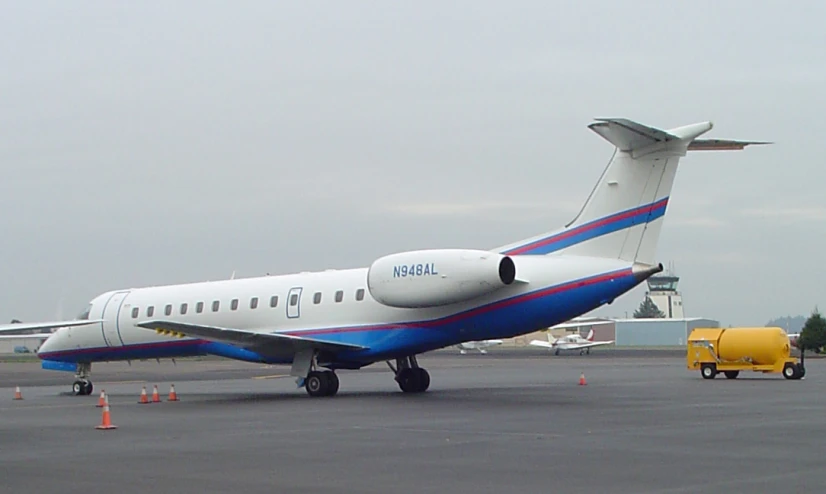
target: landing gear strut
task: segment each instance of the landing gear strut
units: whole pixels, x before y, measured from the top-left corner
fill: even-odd
[[[89,378],[91,373],[91,363],[79,363],[72,389],[74,395],[79,396],[92,394],[93,390],[93,384]]]
[[[402,391],[408,393],[421,393],[428,389],[430,382],[430,377],[428,373],[425,369],[419,367],[415,355],[397,359],[395,368],[388,360],[387,364],[394,373],[399,386]]]

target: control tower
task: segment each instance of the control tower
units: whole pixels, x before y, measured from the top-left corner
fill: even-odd
[[[679,281],[679,277],[675,275],[671,266],[667,272],[649,277],[647,281],[648,287],[647,295],[665,315],[666,318],[681,319],[685,317],[683,306],[682,295],[677,290],[677,286]]]

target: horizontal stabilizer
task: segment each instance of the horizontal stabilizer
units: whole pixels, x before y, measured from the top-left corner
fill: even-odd
[[[311,349],[334,352],[363,350],[368,347],[343,343],[325,341],[277,333],[269,333],[227,328],[190,324],[168,321],[149,321],[136,324],[138,326],[171,336],[200,338],[211,341],[227,343],[269,354],[295,353],[301,350]]]
[[[0,325],[0,333],[5,333],[9,332],[35,330],[52,329],[67,327],[83,326],[91,324],[101,323],[103,321],[99,319],[97,320],[82,320],[60,321],[33,323],[13,323]]]
[[[678,137],[662,130],[654,128],[623,118],[598,118],[596,123],[592,123],[588,127],[614,145],[622,151],[630,151],[646,147],[657,143],[661,143],[678,140]]]
[[[529,342],[529,345],[534,346],[548,348],[553,348],[553,344],[550,342],[542,340],[533,340]]]
[[[773,144],[772,142],[756,141],[743,141],[714,139],[698,139],[691,142],[688,147],[688,151],[699,150],[743,150],[746,146],[753,145],[764,145]]]

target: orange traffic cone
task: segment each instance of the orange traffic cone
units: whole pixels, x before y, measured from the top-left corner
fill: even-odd
[[[179,401],[174,386],[174,384],[171,384],[171,385],[168,397],[168,401]]]
[[[148,396],[147,395],[145,386],[144,386],[141,393],[140,397],[139,404],[149,404]]]
[[[159,393],[157,385],[154,385],[154,387],[152,397],[152,402],[155,403],[160,403]]]
[[[588,384],[587,383],[584,375],[584,371],[580,376],[579,381],[579,385],[583,386]]]
[[[107,395],[104,399],[104,405],[102,415],[102,421],[100,425],[96,426],[96,429],[104,430],[115,429],[118,427],[114,425],[111,422],[110,410]]]
[[[19,386],[16,386],[15,391],[14,400],[23,400],[22,393]]]
[[[99,399],[99,403],[95,406],[101,408],[105,406],[105,391],[103,390],[102,389],[100,395]]]

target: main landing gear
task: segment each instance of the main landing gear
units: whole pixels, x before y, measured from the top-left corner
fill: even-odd
[[[79,363],[72,389],[73,394],[77,396],[86,395],[91,395],[93,391],[93,384],[89,378],[91,373],[91,363]]]
[[[317,361],[317,352],[307,350],[298,353],[294,357],[290,374],[296,378],[296,382],[299,387],[304,387],[309,396],[316,397],[334,396],[339,388],[339,378],[333,370],[320,370]],[[420,393],[429,389],[430,377],[427,371],[419,366],[415,355],[395,359],[395,367],[390,361],[386,362],[395,375],[395,379],[401,390],[406,393]]]
[[[319,370],[317,360],[317,355],[315,351],[308,350],[297,353],[294,358],[291,371],[291,375],[297,378],[297,383],[299,387],[303,386],[308,394],[313,397],[334,396],[337,392],[339,388],[339,380],[337,375],[332,370]]]
[[[430,376],[426,370],[418,366],[416,355],[396,359],[396,366],[394,367],[389,360],[387,364],[394,373],[399,386],[402,391],[408,393],[421,393],[428,389],[430,382]]]
[[[332,396],[336,394],[339,388],[339,380],[335,372],[329,370],[323,371],[314,370],[309,373],[305,380],[304,385],[306,390],[309,395],[314,397],[327,396]]]

